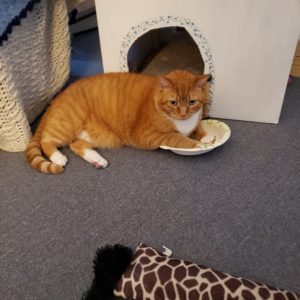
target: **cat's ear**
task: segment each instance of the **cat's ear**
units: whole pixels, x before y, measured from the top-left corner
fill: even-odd
[[[196,88],[200,88],[204,87],[206,83],[211,81],[212,80],[212,76],[211,74],[208,74],[204,75],[198,76],[195,82],[195,86]]]
[[[163,89],[167,89],[172,87],[173,85],[171,81],[168,78],[160,76],[158,78],[158,83],[160,88]]]

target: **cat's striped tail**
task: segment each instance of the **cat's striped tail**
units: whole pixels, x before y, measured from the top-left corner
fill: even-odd
[[[36,131],[34,135],[28,145],[26,151],[26,156],[27,160],[32,167],[37,170],[43,173],[47,173],[58,174],[62,173],[65,169],[63,167],[57,164],[51,162],[44,158],[42,153],[41,142],[40,144],[42,130],[41,126],[39,126]]]

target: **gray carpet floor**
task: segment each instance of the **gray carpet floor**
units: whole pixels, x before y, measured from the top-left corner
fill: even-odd
[[[58,176],[41,174],[34,170],[26,163],[24,153],[11,153],[0,151],[1,178],[0,183],[0,299],[18,300],[29,299],[80,299],[81,294],[92,280],[92,260],[97,248],[109,243],[120,243],[134,247],[143,242],[160,249],[164,245],[172,249],[174,256],[212,267],[224,272],[300,292],[300,139],[300,79],[293,79],[287,89],[280,123],[276,125],[226,120],[232,131],[232,137],[225,145],[207,154],[194,157],[183,157],[167,151],[145,151],[129,148],[100,151],[110,162],[109,167],[103,170],[96,169],[66,149],[69,162],[64,173]]]

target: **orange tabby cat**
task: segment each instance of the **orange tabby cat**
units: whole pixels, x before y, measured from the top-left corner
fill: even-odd
[[[56,97],[45,113],[34,135],[27,148],[27,159],[33,168],[45,173],[61,173],[67,162],[67,157],[60,152],[59,148],[66,145],[75,153],[98,168],[104,168],[109,163],[97,152],[92,148],[113,148],[126,145],[144,149],[155,149],[162,145],[181,148],[193,148],[199,146],[199,141],[205,134],[200,124],[203,105],[208,102],[208,83],[210,75],[197,76],[185,71],[173,71],[163,77],[129,73],[110,73],[89,77],[78,81],[68,87]],[[43,153],[49,160],[44,159]],[[192,134],[195,139],[191,139]]]

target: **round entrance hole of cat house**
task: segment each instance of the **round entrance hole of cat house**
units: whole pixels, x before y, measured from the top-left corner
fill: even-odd
[[[215,71],[211,51],[207,40],[198,26],[189,19],[175,16],[162,16],[149,19],[132,27],[123,40],[120,52],[120,71],[126,71],[139,72],[154,75],[167,73],[175,69],[180,69],[189,71],[195,74],[211,74],[212,79],[210,82],[210,99],[213,101],[214,88],[215,84]]]
[[[129,71],[142,73],[152,75],[165,74],[176,69],[189,71],[194,74],[204,74],[204,61],[197,45],[185,28],[181,27],[164,27],[162,28],[154,29],[147,32],[138,38],[129,49],[128,54],[128,65]]]

